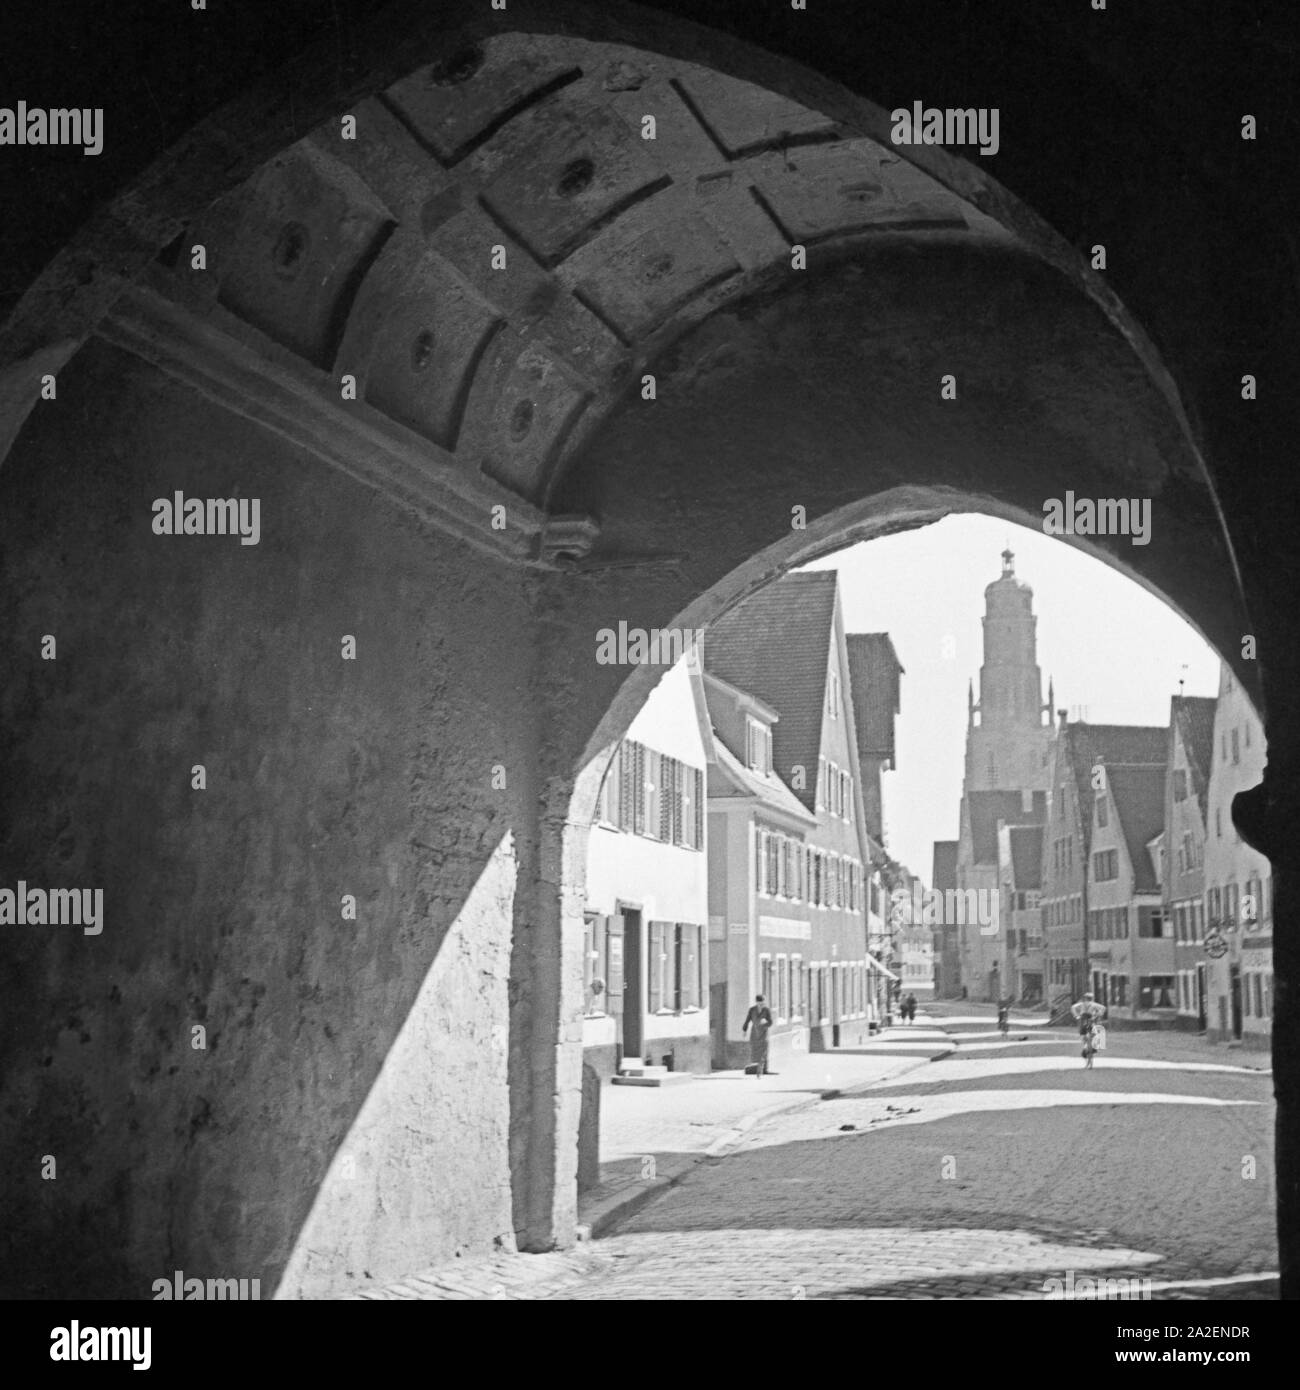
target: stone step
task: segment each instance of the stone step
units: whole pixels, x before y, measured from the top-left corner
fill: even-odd
[[[658,1064],[649,1064],[636,1060],[629,1059],[622,1062],[619,1068],[619,1074],[627,1076],[660,1076],[668,1074],[668,1067]]]

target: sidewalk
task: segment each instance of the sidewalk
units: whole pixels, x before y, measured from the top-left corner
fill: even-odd
[[[864,1046],[798,1056],[783,1063],[781,1073],[760,1080],[738,1071],[718,1072],[659,1088],[601,1087],[601,1184],[579,1198],[579,1243],[574,1249],[527,1255],[511,1251],[425,1270],[399,1280],[355,1285],[332,1296],[343,1300],[515,1300],[557,1296],[612,1273],[615,1262],[592,1239],[628,1217],[705,1160],[727,1153],[764,1117],[805,1106],[912,1072],[953,1051],[956,1042],[934,1021],[919,1013],[915,1025],[889,1028]]]
[[[579,1227],[585,1238],[597,1237],[672,1186],[701,1161],[725,1154],[762,1118],[903,1075],[953,1050],[953,1038],[923,1014],[914,1025],[888,1028],[866,1045],[785,1058],[779,1073],[759,1079],[739,1071],[720,1071],[660,1088],[603,1086],[600,1093],[601,1182],[579,1198]]]

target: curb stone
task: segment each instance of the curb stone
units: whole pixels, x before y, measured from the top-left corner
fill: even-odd
[[[761,1120],[769,1116],[814,1106],[825,1100],[858,1094],[874,1086],[884,1084],[953,1054],[955,1045],[934,1056],[916,1060],[885,1077],[846,1086],[811,1097],[795,1097],[787,1101],[774,1101],[762,1109],[744,1117],[700,1153],[684,1155],[682,1165],[674,1172],[642,1183],[632,1192],[615,1194],[591,1204],[576,1228],[576,1237],[579,1242],[595,1241],[680,1183],[701,1164],[727,1156]]]

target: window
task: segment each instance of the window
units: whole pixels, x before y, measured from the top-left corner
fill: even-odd
[[[703,924],[677,923],[675,929],[673,969],[671,979],[673,993],[669,1005],[677,1012],[700,1009],[703,1005],[706,975],[707,934]]]
[[[1236,764],[1240,762],[1240,754],[1239,731],[1235,727],[1231,732],[1232,758],[1233,763]]]
[[[1161,908],[1150,906],[1138,906],[1138,938],[1162,938],[1168,935],[1168,925],[1163,912]]]
[[[771,956],[763,954],[759,958],[759,971],[760,989],[765,1001],[772,1010],[775,1019],[775,1012],[773,994],[774,964]]]
[[[1216,928],[1221,924],[1221,889],[1216,886],[1210,889],[1208,895],[1208,909],[1209,927]]]
[[[747,721],[747,763],[751,769],[764,773],[771,772],[771,729],[756,719],[750,718]]]
[[[1108,809],[1106,795],[1097,795],[1096,802],[1096,824],[1100,827],[1104,827],[1108,825]]]
[[[671,1006],[669,1001],[672,992],[671,983],[670,948],[672,944],[673,923],[650,921],[648,929],[647,981],[647,1011],[652,1014],[669,1010]]]
[[[1234,927],[1237,922],[1237,898],[1238,890],[1236,884],[1227,884],[1223,891],[1223,918],[1225,926]]]
[[[1247,882],[1241,901],[1240,914],[1242,924],[1251,930],[1257,930],[1260,916],[1260,898],[1261,886],[1258,879],[1252,879]]]
[[[607,1007],[607,996],[608,918],[589,914],[584,921],[584,1011],[587,1016],[603,1016]]]
[[[1094,878],[1098,881],[1109,881],[1118,878],[1118,855],[1116,849],[1111,849],[1094,853],[1093,858],[1093,868]]]
[[[1174,992],[1174,977],[1170,975],[1139,976],[1137,1005],[1139,1009],[1172,1009],[1176,1007]]]
[[[1173,786],[1173,793],[1175,802],[1181,802],[1185,800],[1187,795],[1187,775],[1185,770],[1178,769],[1174,771]]]
[[[1216,807],[1215,814],[1216,837],[1222,838],[1222,829],[1221,808]]]
[[[805,1006],[806,974],[800,955],[791,956],[791,1018],[797,1020],[803,1018]]]
[[[838,719],[839,707],[839,678],[838,673],[832,670],[829,674],[827,689],[827,711],[832,719]]]
[[[1128,1007],[1128,976],[1118,974],[1110,974],[1108,978],[1109,983],[1107,1003],[1116,1007]]]

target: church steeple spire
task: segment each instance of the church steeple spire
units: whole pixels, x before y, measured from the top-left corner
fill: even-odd
[[[1040,670],[1036,660],[1036,618],[1032,609],[1033,590],[1015,575],[1014,556],[1009,540],[1001,555],[1001,575],[985,587],[985,615],[983,621],[983,653],[978,696],[968,687],[967,790],[994,790],[1040,788],[1045,785],[1046,763],[1042,741],[1052,726],[1043,724],[1043,708],[1054,708],[1054,688],[1050,689],[1045,707]]]

